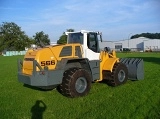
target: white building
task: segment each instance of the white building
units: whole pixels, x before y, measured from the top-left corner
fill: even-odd
[[[57,45],[57,42],[50,42],[50,45]]]
[[[132,50],[130,51],[144,51],[149,50],[156,51],[160,51],[160,39],[151,39],[143,37],[139,37],[139,38],[124,40],[116,41],[106,41],[100,42],[100,48],[103,49],[105,47],[109,47],[113,50],[120,51],[120,49],[128,48]]]
[[[144,50],[151,49],[153,51],[160,51],[160,39],[148,39],[143,41],[144,43]]]

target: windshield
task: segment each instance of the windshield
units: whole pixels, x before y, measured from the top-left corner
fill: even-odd
[[[79,32],[80,33],[69,33],[68,36],[68,43],[78,43],[83,44],[83,34]]]

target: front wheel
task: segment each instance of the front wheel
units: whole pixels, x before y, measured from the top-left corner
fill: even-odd
[[[68,70],[64,72],[64,74],[63,78],[62,83],[59,87],[60,92],[65,96],[70,97],[79,97],[87,95],[89,93],[91,86],[91,77],[90,75],[86,70],[78,68],[72,68],[68,69]]]
[[[128,79],[128,70],[126,66],[122,63],[116,63],[113,68],[112,72],[109,73],[108,76],[109,77],[105,76],[107,77],[107,81],[108,85],[115,86],[117,86],[125,83]]]

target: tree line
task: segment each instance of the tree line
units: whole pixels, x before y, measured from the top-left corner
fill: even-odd
[[[21,30],[21,27],[20,27],[16,24],[13,22],[3,22],[0,26],[0,52],[7,50],[8,51],[12,51],[16,50],[18,51],[25,50],[25,47],[30,47],[32,43],[33,44],[37,44],[35,45],[40,46],[40,42],[39,41],[43,42],[43,44],[48,45],[50,44],[50,40],[48,34],[46,34],[42,31],[34,33],[36,34],[32,36],[34,37],[30,37],[26,35],[24,31]]]
[[[16,23],[12,22],[2,22],[4,23],[0,24],[0,52],[5,51],[11,51],[18,50],[16,51],[24,50],[26,46],[27,47],[29,48],[31,45],[32,44],[36,44],[37,46],[41,46],[43,42],[44,45],[50,45],[50,42],[49,35],[44,33],[43,31],[37,32],[31,37],[27,36],[24,31],[21,30],[21,26],[20,28]],[[160,39],[160,33],[140,33],[142,34],[138,34],[131,36],[131,39],[140,37],[144,37],[154,39]],[[64,31],[57,41],[57,44],[66,44],[67,42],[67,35],[66,37],[65,33]],[[65,30],[68,32],[74,32],[74,29],[70,29],[72,28]]]
[[[144,37],[152,39],[160,39],[160,33],[142,33],[140,34],[136,34],[132,36],[131,35],[131,39],[137,38],[140,37]]]
[[[30,44],[34,44],[40,47],[41,47],[43,43],[43,45],[50,45],[50,42],[49,35],[44,33],[43,31],[37,32],[31,37],[27,36],[24,31],[22,31],[21,27],[16,24],[17,23],[11,22],[2,22],[2,24],[0,24],[0,52],[5,51],[14,51],[14,50],[18,51],[25,50],[25,47],[29,47],[28,48],[32,45]],[[67,35],[66,37],[65,33],[64,31],[57,41],[57,44],[63,44],[67,43]],[[65,31],[70,32],[74,32],[74,29],[68,29]]]

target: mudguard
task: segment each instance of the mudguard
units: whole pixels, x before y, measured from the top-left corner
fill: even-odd
[[[108,58],[107,61],[106,59],[102,68],[102,70],[107,70],[112,72],[114,64],[117,62],[118,62],[119,59],[117,58]]]

